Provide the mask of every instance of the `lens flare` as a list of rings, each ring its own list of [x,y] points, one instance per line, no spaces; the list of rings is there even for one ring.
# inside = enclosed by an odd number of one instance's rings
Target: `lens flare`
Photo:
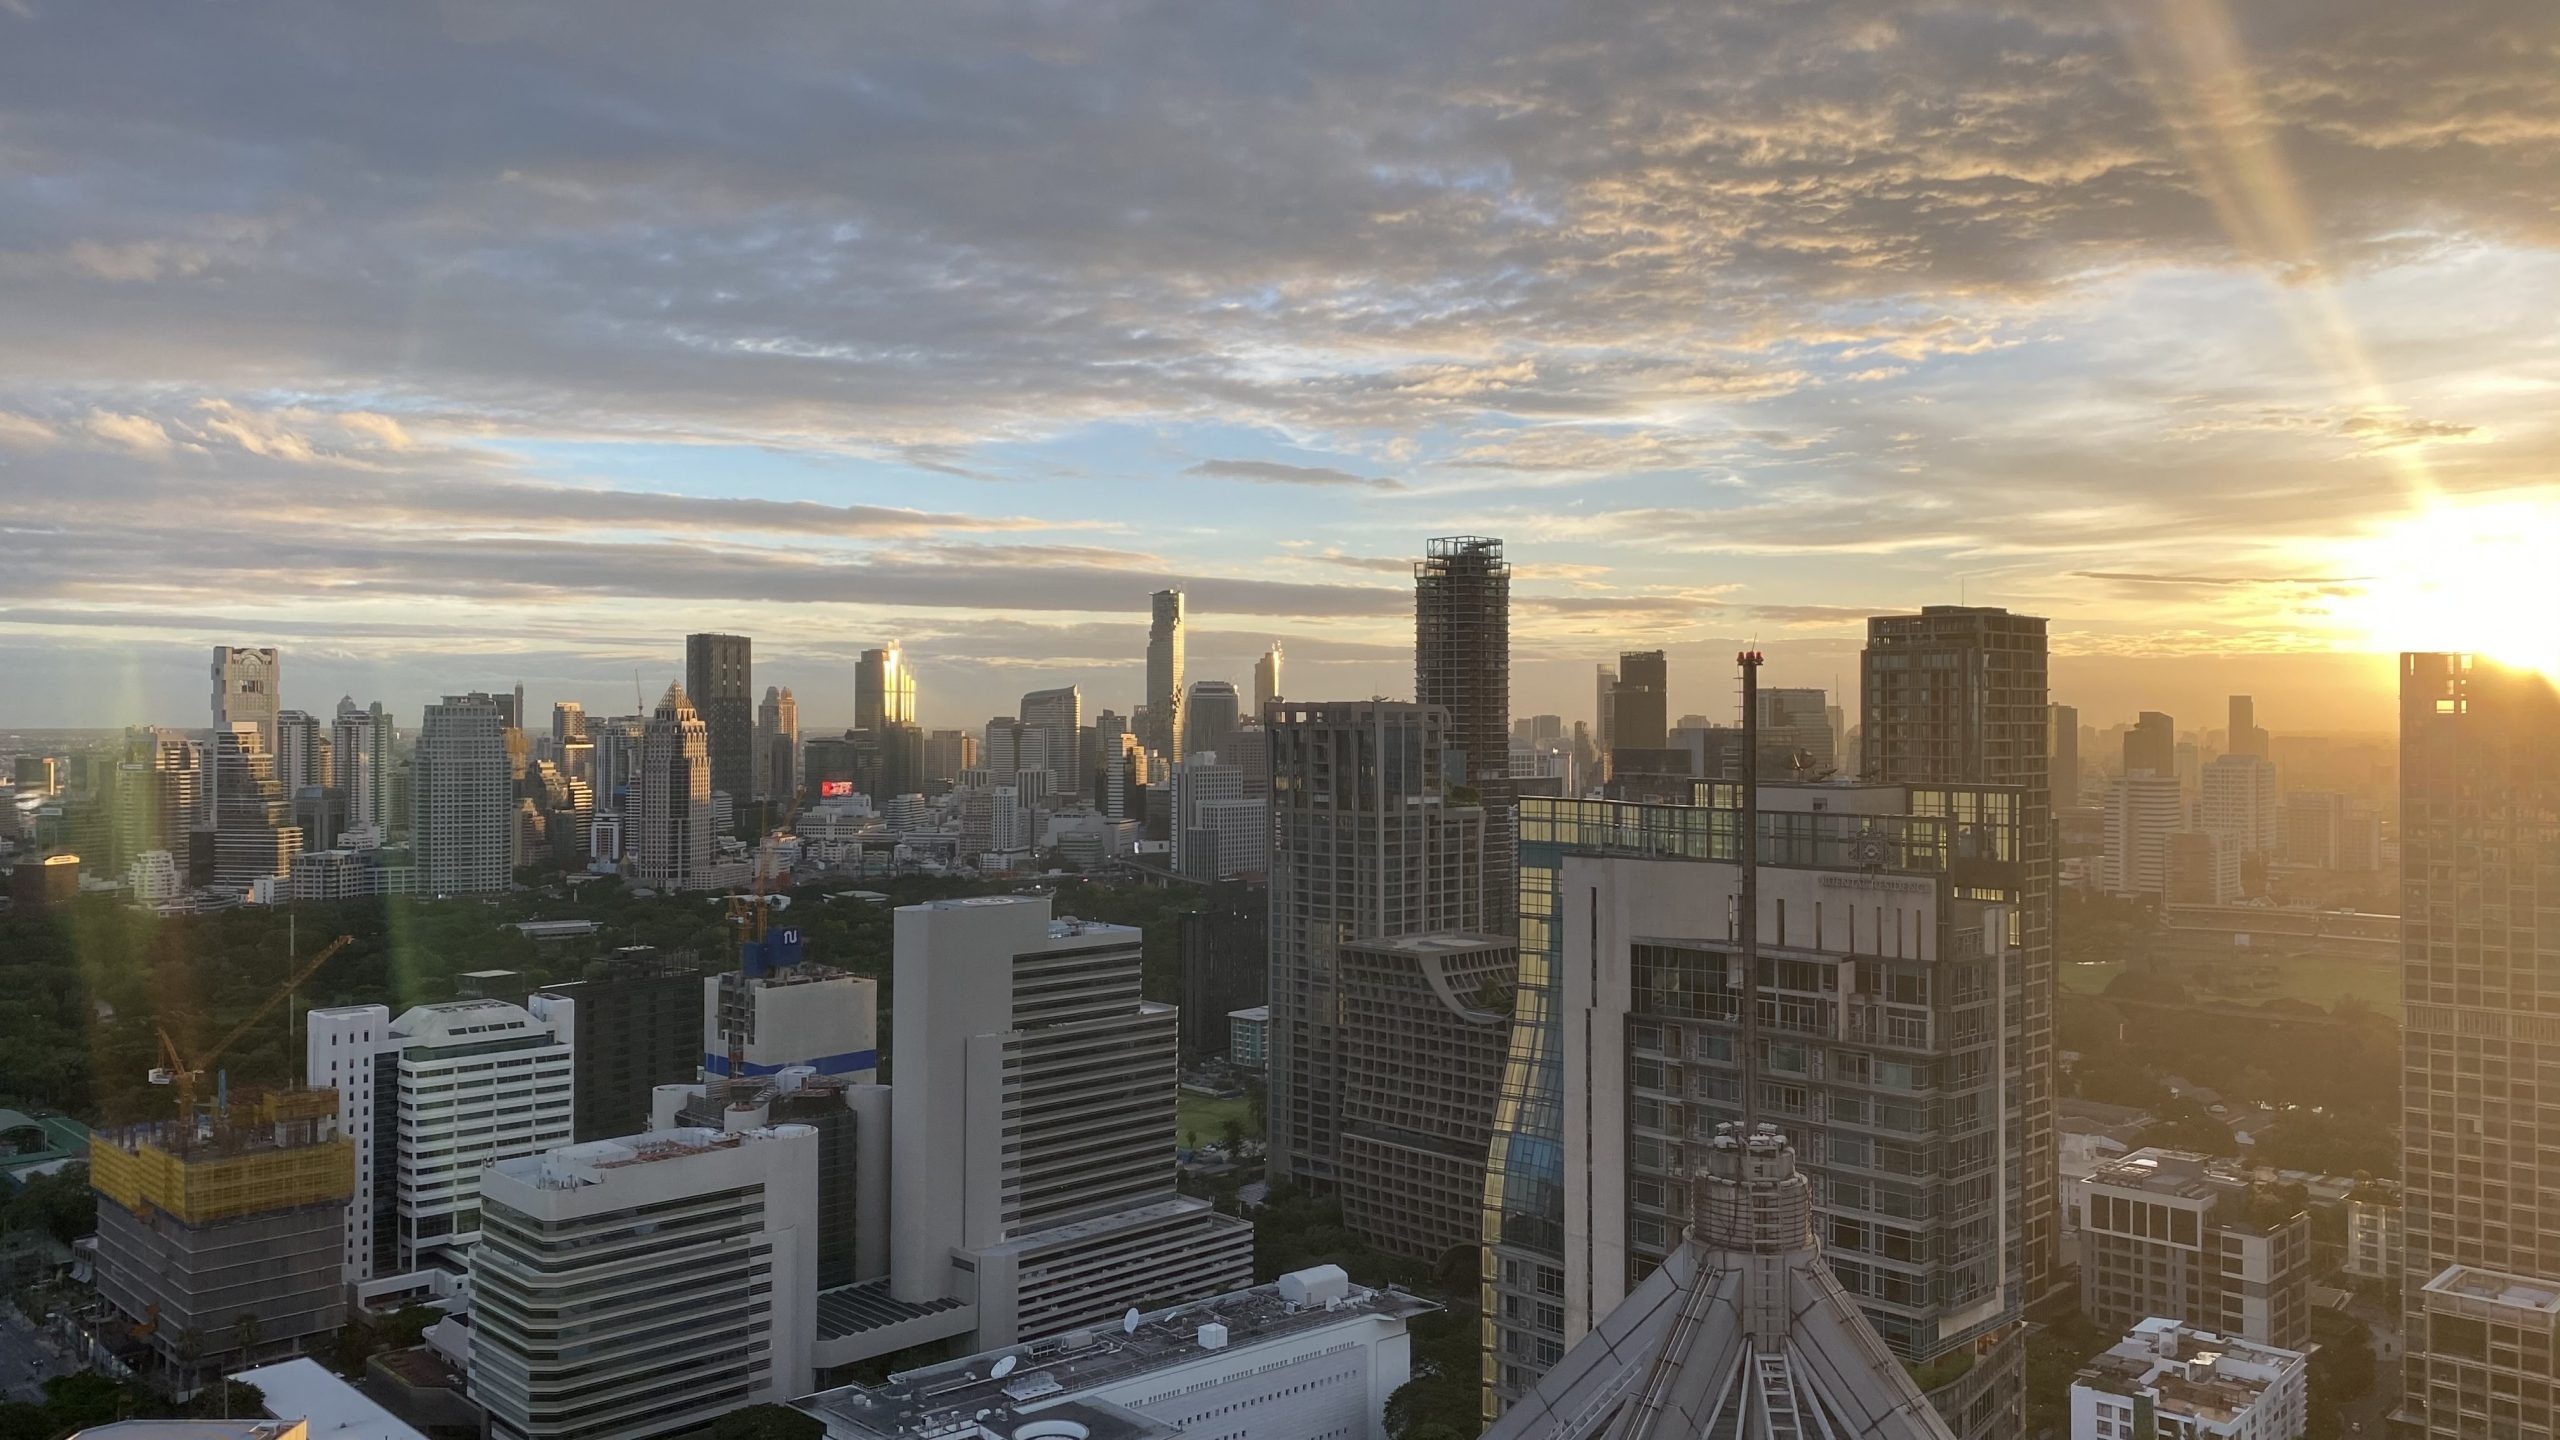
[[[2375,651],[2467,651],[2560,678],[2560,492],[2544,492],[2532,498],[2470,503],[2441,501],[2346,547],[2340,561],[2362,588],[2341,598],[2333,612],[2341,630]]]

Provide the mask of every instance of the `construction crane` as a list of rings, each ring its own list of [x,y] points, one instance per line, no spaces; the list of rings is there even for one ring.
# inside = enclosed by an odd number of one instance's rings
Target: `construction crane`
[[[150,1070],[149,1079],[154,1085],[174,1085],[177,1092],[177,1109],[181,1122],[193,1121],[196,1087],[210,1066],[270,1015],[274,1008],[309,979],[325,963],[354,942],[353,935],[341,935],[300,966],[292,976],[214,1046],[189,1058],[164,1027],[154,1024],[162,1053],[169,1064]]]

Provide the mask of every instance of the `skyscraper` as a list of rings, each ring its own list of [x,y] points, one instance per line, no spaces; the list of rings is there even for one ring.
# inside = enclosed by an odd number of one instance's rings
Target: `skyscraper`
[[[1259,717],[1271,703],[1282,696],[1283,647],[1275,641],[1256,662],[1254,670],[1253,716]]]
[[[2022,972],[2021,1007],[2005,1018],[2014,1035],[2017,1084],[2006,1102],[2012,1113],[2009,1163],[2019,1168],[2013,1233],[2020,1237],[2019,1275],[2027,1297],[2043,1294],[2058,1267],[2058,1158],[2055,1108],[2054,835],[2050,758],[2045,747],[2049,703],[2046,620],[1993,607],[1931,606],[1914,615],[1872,617],[1862,661],[1862,779],[1875,784],[2000,786],[2018,791],[2019,877],[2008,945]]]
[[[2202,768],[2196,827],[2213,833],[2243,856],[2266,858],[2277,852],[2283,831],[2275,765],[2258,754],[2236,752],[2220,755]]]
[[[2081,786],[2079,759],[2079,715],[2075,706],[2052,704],[2048,706],[2048,751],[2053,779],[2052,802],[2056,809],[2079,806]]]
[[[1227,743],[1239,724],[1239,698],[1233,682],[1219,680],[1204,680],[1191,683],[1184,709],[1183,724],[1185,729],[1183,752],[1186,756],[1215,751],[1224,762],[1233,763],[1233,757],[1227,753]]]
[[[1416,703],[1443,708],[1450,718],[1445,741],[1456,757],[1448,782],[1474,790],[1486,814],[1480,924],[1492,933],[1509,933],[1513,926],[1515,806],[1510,764],[1508,605],[1511,572],[1498,537],[1461,536],[1429,539],[1424,558],[1415,565]]]
[[[259,881],[285,875],[303,846],[303,832],[293,824],[291,798],[277,777],[274,758],[265,751],[253,722],[237,721],[213,731],[206,761],[217,798],[213,809],[214,885],[247,894]]]
[[[1185,630],[1184,597],[1182,591],[1170,589],[1153,593],[1147,660],[1147,710],[1140,739],[1144,746],[1172,762],[1181,758],[1181,712],[1185,680]]]
[[[393,759],[393,726],[379,701],[369,707],[358,707],[351,697],[343,697],[336,708],[332,730],[333,765],[337,784],[345,793],[348,832],[369,832],[377,845],[387,838],[390,778]]]
[[[885,647],[863,650],[856,668],[856,728],[876,733],[889,724],[916,724],[916,692],[912,673],[905,664],[901,642],[892,641]]]
[[[1272,712],[1274,847],[1271,865],[1269,1164],[1273,1178],[1328,1190],[1338,1177],[1341,1100],[1337,951],[1346,943],[1429,932],[1481,930],[1484,821],[1482,808],[1449,804],[1444,789],[1445,710],[1433,706],[1374,700],[1351,702],[1284,702]]]
[[[755,698],[752,691],[752,643],[749,637],[711,633],[688,635],[685,692],[706,729],[711,789],[727,794],[739,814],[753,815]]]
[[[2268,732],[2255,724],[2254,717],[2254,700],[2252,696],[2234,695],[2228,699],[2228,729],[2226,751],[2231,754],[2267,758],[2270,750]]]
[[[332,767],[333,746],[331,736],[315,715],[297,709],[279,710],[276,719],[277,748],[276,761],[278,778],[289,800],[307,788],[325,788],[335,784]]]
[[[1079,759],[1082,720],[1081,695],[1076,686],[1029,692],[1019,702],[1019,724],[1036,729],[1044,736],[1046,766],[1051,776],[1053,794],[1072,797],[1079,792],[1082,780]]]
[[[757,739],[757,795],[773,800],[783,812],[797,796],[799,780],[798,765],[799,725],[795,698],[788,687],[769,687],[759,709]]]
[[[1616,693],[1619,675],[1609,665],[1596,666],[1594,719],[1591,730],[1591,740],[1603,764],[1609,752],[1614,748],[1616,733]]]
[[[2140,713],[2134,726],[2125,732],[2123,742],[2123,771],[2127,774],[2143,772],[2174,778],[2181,774],[2174,718],[2159,712],[2144,711]]]
[[[553,707],[551,736],[555,753],[573,739],[585,738],[588,733],[587,717],[581,703],[574,701],[558,701]]]
[[[503,702],[487,693],[471,692],[426,707],[414,755],[414,846],[418,888],[425,894],[504,891],[511,884],[515,850],[516,813]]]
[[[215,646],[212,661],[212,728],[218,732],[231,723],[247,722],[258,730],[261,751],[271,756],[277,753],[279,739],[275,725],[280,707],[280,652],[275,648]]]
[[[2552,814],[2560,805],[2560,698],[2548,676],[2463,654],[2412,653],[2400,657],[2402,923],[2404,1022],[2403,1226],[2404,1402],[2430,1437],[2549,1434],[2555,1399],[2551,1361],[2560,1329],[2560,1224],[2553,1203],[2560,1190],[2560,1111],[2544,1103],[2560,1070],[2560,997],[2550,976],[2560,925],[2554,918]]]
[[[1622,653],[1613,693],[1612,750],[1661,750],[1668,744],[1667,657],[1664,651]]]
[[[684,889],[709,885],[714,848],[711,768],[708,753],[708,731],[682,686],[672,684],[643,731],[633,822],[624,838],[634,860],[637,883],[661,889]]]

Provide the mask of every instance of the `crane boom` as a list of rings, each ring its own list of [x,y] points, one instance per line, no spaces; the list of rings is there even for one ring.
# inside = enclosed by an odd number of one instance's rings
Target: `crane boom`
[[[308,980],[322,965],[353,943],[353,935],[341,935],[307,961],[281,986],[267,996],[258,1007],[211,1048],[192,1057],[185,1056],[164,1027],[155,1026],[162,1048],[170,1062],[170,1078],[177,1088],[180,1119],[187,1119],[193,1115],[195,1083],[210,1066],[270,1015],[277,1005]]]

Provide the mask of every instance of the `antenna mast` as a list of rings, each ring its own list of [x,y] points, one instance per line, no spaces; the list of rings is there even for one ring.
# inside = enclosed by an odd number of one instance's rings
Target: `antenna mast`
[[[1762,653],[1747,649],[1737,655],[1742,691],[1742,769],[1738,848],[1740,864],[1739,933],[1743,978],[1740,997],[1741,1031],[1739,1070],[1742,1121],[1746,1137],[1753,1132],[1757,1119],[1756,1087],[1758,1034],[1757,983],[1759,957],[1757,891],[1757,777],[1759,722],[1757,699]]]

